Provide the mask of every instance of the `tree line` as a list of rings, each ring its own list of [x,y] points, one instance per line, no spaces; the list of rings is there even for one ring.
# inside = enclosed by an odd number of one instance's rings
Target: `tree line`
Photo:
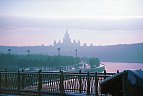
[[[78,58],[76,58],[72,56],[61,56],[63,55],[56,56],[58,55],[54,56],[44,55],[39,54],[29,55],[30,56],[26,55],[20,55],[10,54],[12,55],[6,54],[1,54],[0,57],[0,70],[4,70],[7,69],[11,71],[17,71],[18,69],[32,67],[41,67],[39,66],[43,67],[42,66],[53,68],[63,66],[68,66],[73,65],[80,62],[80,58],[76,57]]]

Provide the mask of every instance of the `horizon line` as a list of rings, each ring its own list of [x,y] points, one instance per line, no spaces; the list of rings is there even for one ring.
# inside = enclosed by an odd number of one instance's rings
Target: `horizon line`
[[[143,42],[139,42],[135,43],[124,43],[116,44],[102,45],[92,45],[94,46],[86,45],[88,46],[81,45],[78,47],[91,47],[104,46],[111,46],[122,45],[126,45],[139,44],[143,44]],[[39,45],[19,45],[21,46],[17,45],[0,45],[0,47],[4,46],[5,47],[32,47],[36,46],[49,47],[56,47],[53,45],[48,45],[43,44]],[[87,43],[86,42],[86,44],[87,44]]]

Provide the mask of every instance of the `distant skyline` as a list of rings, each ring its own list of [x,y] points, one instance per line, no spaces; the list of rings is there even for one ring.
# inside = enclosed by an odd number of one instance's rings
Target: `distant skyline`
[[[47,46],[48,45],[53,45],[54,40],[58,41],[62,39],[66,30],[67,29],[72,40],[80,40],[82,45],[85,43],[88,45],[92,44],[96,46],[97,45],[113,45],[120,44],[143,43],[143,6],[143,0],[0,0],[0,46],[4,45],[5,46],[34,46],[43,44]]]

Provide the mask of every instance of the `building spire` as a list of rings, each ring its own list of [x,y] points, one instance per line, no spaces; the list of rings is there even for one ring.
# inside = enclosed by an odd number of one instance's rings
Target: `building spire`
[[[69,39],[69,34],[67,28],[66,30],[65,37],[68,37]]]
[[[54,45],[53,43],[54,47],[56,44],[56,40],[54,40]]]
[[[67,28],[63,39],[63,43],[66,44],[71,44],[71,40],[69,36],[69,35]]]
[[[68,29],[66,29],[66,33],[68,33]]]

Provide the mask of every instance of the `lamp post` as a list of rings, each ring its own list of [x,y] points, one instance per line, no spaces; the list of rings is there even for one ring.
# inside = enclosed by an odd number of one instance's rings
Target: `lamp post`
[[[9,65],[11,62],[12,64],[10,56],[11,54],[11,49],[8,49],[9,54],[8,52],[9,55],[8,61]],[[8,68],[10,66],[5,66]]]
[[[28,56],[29,57],[30,50],[27,50]]]
[[[75,56],[76,60],[76,64],[77,62],[77,49],[75,49],[76,55],[75,53],[76,58]]]
[[[27,57],[28,55],[27,62],[28,66],[30,64],[29,53],[30,55],[30,50],[27,50]]]
[[[9,53],[9,57],[11,53],[11,49],[8,49]]]
[[[62,49],[58,48],[57,47],[58,53],[58,57],[60,54],[60,50]]]
[[[58,63],[57,69],[59,69],[58,66],[60,66],[60,50],[62,49],[58,48],[57,47],[58,52],[58,56],[57,65]]]

